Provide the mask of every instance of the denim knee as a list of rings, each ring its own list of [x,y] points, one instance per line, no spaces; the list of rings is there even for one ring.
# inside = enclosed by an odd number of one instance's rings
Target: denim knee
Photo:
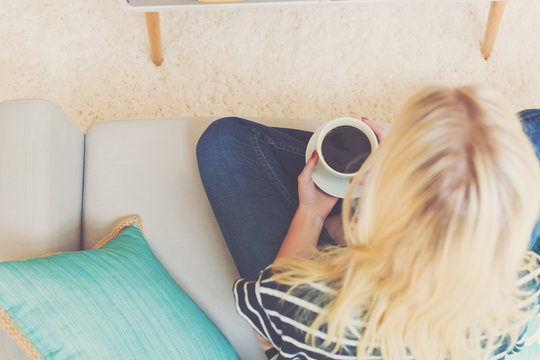
[[[526,109],[528,110],[523,110],[518,113],[518,115],[522,121],[540,121],[540,109]]]
[[[518,114],[522,122],[523,130],[528,137],[532,144],[535,149],[536,154],[539,161],[540,161],[540,109],[531,109],[527,110],[523,110]]]
[[[540,109],[530,109],[521,111],[518,115],[522,121],[522,126],[525,133],[528,137],[532,144],[535,150],[537,158],[540,162]],[[537,253],[540,253],[540,217],[539,217],[533,231],[529,245],[529,248]]]
[[[199,163],[223,154],[227,148],[227,143],[232,142],[242,133],[242,129],[246,127],[241,125],[249,121],[236,117],[225,117],[216,120],[210,124],[200,137],[197,143],[196,150],[197,159]]]

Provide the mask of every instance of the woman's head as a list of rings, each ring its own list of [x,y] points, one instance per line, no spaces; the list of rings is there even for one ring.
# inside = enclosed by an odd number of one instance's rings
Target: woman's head
[[[540,209],[540,173],[538,161],[516,115],[509,110],[501,96],[493,90],[475,86],[457,88],[430,87],[412,97],[398,115],[389,134],[368,164],[369,171],[362,197],[354,214],[350,214],[350,199],[344,206],[344,218],[348,243],[351,248],[356,248],[373,263],[373,268],[380,280],[381,291],[389,298],[403,297],[415,320],[436,323],[442,319],[450,323],[483,322],[486,318],[497,319],[494,324],[516,319],[520,315],[506,309],[513,296],[508,290],[514,286],[518,267],[523,257]],[[408,311],[401,305],[389,306],[397,311]],[[486,323],[477,328],[484,331]]]
[[[515,114],[508,109],[500,95],[490,89],[470,86],[459,88],[437,87],[427,88],[410,99],[399,114],[387,138],[367,165],[370,169],[360,206],[347,228],[348,240],[351,246],[366,245],[384,253],[386,258],[396,258],[395,266],[410,271],[412,259],[400,260],[402,256],[415,257],[420,262],[429,260],[436,270],[461,274],[467,270],[471,275],[489,277],[494,270],[509,274],[521,259],[539,212],[540,200],[540,178],[539,164]]]
[[[532,147],[522,130],[518,119],[495,91],[481,87],[469,86],[460,88],[438,87],[427,88],[411,98],[398,115],[388,135],[366,163],[352,186],[367,172],[362,197],[356,202],[347,197],[342,205],[347,247],[323,254],[312,264],[298,260],[277,266],[282,281],[294,285],[306,281],[321,281],[335,286],[339,293],[313,325],[317,327],[326,323],[330,333],[340,335],[358,312],[365,312],[367,321],[360,344],[361,350],[377,344],[388,358],[396,358],[406,345],[419,359],[434,358],[446,354],[463,360],[479,350],[482,336],[487,336],[488,342],[497,340],[496,330],[505,330],[526,316],[516,306],[518,292],[515,283],[540,206],[540,168]]]

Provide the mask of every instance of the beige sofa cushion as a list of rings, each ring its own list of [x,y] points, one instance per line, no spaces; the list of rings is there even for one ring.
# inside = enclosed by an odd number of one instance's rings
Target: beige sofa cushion
[[[107,233],[111,226],[123,216],[134,214],[140,215],[144,222],[146,238],[155,255],[181,287],[191,296],[221,330],[231,343],[241,358],[250,360],[265,359],[264,354],[257,345],[248,326],[236,313],[233,302],[232,285],[238,274],[210,207],[199,177],[195,153],[196,144],[199,137],[213,119],[185,119],[116,120],[96,123],[87,130],[86,140],[85,181],[83,217],[83,248],[88,249]],[[313,131],[322,123],[317,121],[297,120],[258,120],[263,123],[275,126],[294,127]]]

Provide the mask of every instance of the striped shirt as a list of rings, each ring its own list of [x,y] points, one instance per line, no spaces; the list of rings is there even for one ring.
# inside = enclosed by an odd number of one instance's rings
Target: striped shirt
[[[289,359],[304,360],[330,359],[335,360],[355,360],[358,335],[347,333],[343,343],[343,347],[335,354],[319,346],[327,337],[324,331],[316,331],[315,336],[315,347],[305,341],[305,336],[312,322],[322,309],[308,300],[316,294],[330,301],[335,291],[320,284],[313,283],[297,288],[290,292],[288,286],[273,281],[271,266],[260,272],[259,278],[254,281],[242,279],[237,280],[233,289],[237,311],[261,336],[272,343],[273,348],[266,352],[268,359],[275,360]],[[524,325],[519,340],[514,348],[510,348],[509,339],[501,337],[501,341],[494,350],[491,360],[505,359],[507,355],[520,351],[528,341],[525,337],[526,327]],[[520,285],[524,288],[535,288],[538,300],[536,306],[537,314],[540,309],[540,257],[535,253],[537,265],[535,272],[525,272],[520,275]],[[375,349],[373,352],[364,356],[365,360],[382,360],[379,349]],[[535,321],[540,322],[540,317],[538,316],[528,322]],[[362,328],[362,320],[358,319],[358,328]],[[303,316],[298,318],[299,310],[302,311]],[[414,356],[408,356],[406,360],[413,360]],[[328,302],[323,300],[322,306]]]

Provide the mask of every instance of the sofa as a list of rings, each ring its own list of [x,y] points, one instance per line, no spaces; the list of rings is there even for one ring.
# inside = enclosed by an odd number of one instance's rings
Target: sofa
[[[145,236],[153,253],[179,286],[190,296],[229,341],[240,359],[257,360],[266,358],[253,336],[249,325],[238,316],[233,303],[232,284],[239,276],[212,212],[199,177],[195,153],[196,141],[214,118],[130,119],[98,122],[90,126],[85,134],[53,103],[41,99],[0,102],[0,261],[33,258],[49,253],[90,249],[105,236],[120,219],[136,214],[141,217]],[[508,359],[522,360],[537,359],[540,352],[540,317],[536,317],[529,325],[525,351],[512,355]],[[23,360],[25,355],[0,326],[0,360]],[[313,131],[323,123],[311,120],[254,119],[267,125],[296,128]]]
[[[257,360],[266,358],[255,340],[250,328],[237,314],[233,303],[232,284],[239,276],[212,212],[199,177],[195,153],[195,146],[200,135],[215,118],[134,119],[103,121],[91,125],[85,134],[52,102],[41,100],[19,100],[0,103],[0,257],[0,261],[31,258],[54,252],[90,249],[109,232],[116,222],[126,216],[136,214],[142,219],[145,236],[154,254],[181,288],[191,297],[228,339],[240,359]],[[0,360],[18,360],[26,358],[24,354],[0,327]],[[274,126],[291,126],[314,131],[322,122],[307,120],[261,119],[260,122]]]

